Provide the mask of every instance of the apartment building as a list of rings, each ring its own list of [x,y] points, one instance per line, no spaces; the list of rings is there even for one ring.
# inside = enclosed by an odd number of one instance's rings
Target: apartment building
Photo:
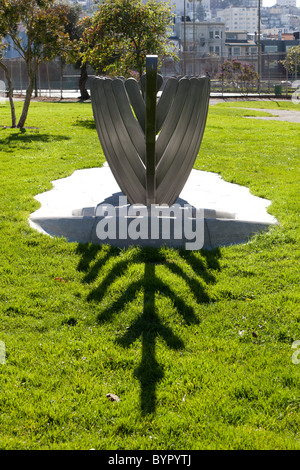
[[[217,19],[222,22],[226,24],[226,29],[231,31],[235,30],[242,31],[246,31],[250,33],[256,32],[258,28],[258,9],[253,7],[249,8],[243,7],[234,7],[230,7],[222,10],[217,10]]]
[[[194,15],[197,16],[197,13],[200,7],[204,9],[205,12],[210,12],[211,6],[211,0],[170,0],[170,4],[174,9],[174,11],[178,17],[184,15],[184,10],[186,14],[186,15],[190,20],[194,20]],[[161,1],[165,1],[163,0],[158,0]]]
[[[94,9],[94,0],[70,0],[71,3],[79,4],[85,12],[85,10],[90,10]]]
[[[295,0],[276,0],[276,5],[280,6],[295,7],[297,6],[297,1]]]
[[[258,51],[257,43],[255,42],[254,38],[251,39],[246,31],[225,31],[225,53],[226,57],[231,58],[248,58],[253,57],[257,55]]]
[[[183,50],[185,45],[186,52],[193,52],[198,56],[208,56],[210,55],[223,56],[225,49],[225,24],[218,22],[187,22],[185,23],[181,21],[175,24],[175,32],[180,41],[181,46],[181,50]]]

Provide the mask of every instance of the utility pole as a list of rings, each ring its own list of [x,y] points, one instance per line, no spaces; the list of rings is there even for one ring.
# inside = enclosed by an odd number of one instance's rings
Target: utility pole
[[[259,74],[258,83],[258,91],[260,95],[261,87],[261,0],[258,0],[258,76]]]
[[[186,0],[184,0],[184,42],[183,49],[184,67],[184,77],[186,74]]]
[[[196,34],[195,36],[196,29],[195,31],[196,25],[195,21],[196,19],[195,17],[196,15],[195,0],[193,0],[193,72],[194,76],[196,75],[195,68],[196,56],[195,58],[196,51],[195,53],[196,47]]]

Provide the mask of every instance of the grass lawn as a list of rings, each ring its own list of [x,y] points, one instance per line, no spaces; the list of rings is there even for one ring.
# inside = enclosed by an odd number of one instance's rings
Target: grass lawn
[[[33,196],[51,188],[51,181],[68,176],[75,170],[100,166],[104,160],[93,122],[91,104],[32,102],[25,131],[10,128],[10,112],[8,104],[0,104],[0,183],[1,201],[0,224],[0,341],[5,345],[6,360],[0,367],[0,449],[109,449],[201,450],[206,449],[300,449],[300,365],[293,361],[292,343],[300,338],[299,279],[299,124],[248,119],[242,116],[265,115],[262,111],[240,110],[237,106],[300,110],[290,102],[270,102],[224,103],[210,106],[206,130],[195,168],[219,173],[228,181],[249,187],[253,194],[271,200],[270,212],[279,220],[280,225],[251,239],[247,244],[210,251],[182,251],[170,249],[118,249],[107,246],[80,245],[41,235],[29,227],[28,216],[39,207]],[[119,402],[108,401],[107,392],[120,396]]]

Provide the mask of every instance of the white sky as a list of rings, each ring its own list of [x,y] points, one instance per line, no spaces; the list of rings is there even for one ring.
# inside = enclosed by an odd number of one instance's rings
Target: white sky
[[[276,0],[263,0],[262,3],[263,6],[267,7],[272,6],[276,4]],[[297,0],[297,7],[300,7],[300,0]]]

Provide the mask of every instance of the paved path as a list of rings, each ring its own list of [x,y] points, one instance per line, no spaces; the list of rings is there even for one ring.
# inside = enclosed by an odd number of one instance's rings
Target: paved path
[[[270,109],[253,108],[241,107],[236,107],[239,109],[267,112],[273,115],[273,117],[251,116],[244,116],[244,118],[252,119],[256,119],[276,121],[282,121],[296,123],[300,123],[300,101],[299,104],[299,110],[292,110]],[[220,103],[232,102],[237,100],[233,100],[227,99],[227,100],[215,98],[210,98],[210,105],[214,105]],[[8,98],[4,97],[0,97],[0,101],[8,101]],[[14,101],[22,101],[24,98],[14,98]]]
[[[252,119],[256,119],[276,121],[282,121],[296,123],[300,123],[300,101],[299,104],[299,110],[292,110],[270,109],[255,108],[241,107],[235,107],[238,109],[242,109],[256,111],[266,112],[273,115],[272,117],[268,116],[262,117],[264,116],[244,116],[244,118]],[[220,103],[225,103],[229,101],[220,99],[210,99],[210,105],[214,105]]]
[[[256,111],[260,111],[269,113],[273,115],[273,117],[267,116],[269,117],[257,116],[244,116],[245,118],[256,119],[266,120],[277,121],[284,121],[294,123],[300,123],[300,108],[299,106],[299,111],[287,110],[268,109],[254,108],[248,108],[244,107],[246,108],[238,108],[241,109],[252,110]]]

